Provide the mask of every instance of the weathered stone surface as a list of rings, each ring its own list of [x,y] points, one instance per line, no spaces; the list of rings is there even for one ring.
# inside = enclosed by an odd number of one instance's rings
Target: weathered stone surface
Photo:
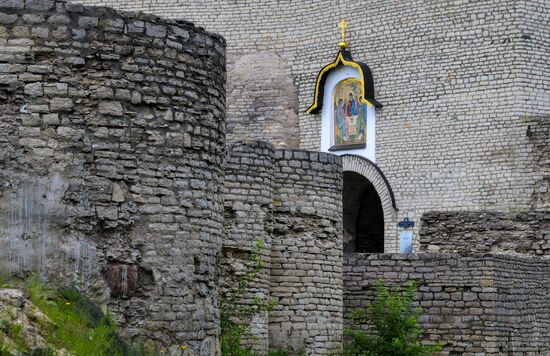
[[[55,1],[53,0],[25,0],[25,7],[28,9],[40,11],[45,11],[50,10],[55,7]]]
[[[48,18],[48,23],[56,25],[66,25],[71,23],[71,20],[69,16],[65,15],[53,15]]]
[[[138,282],[138,271],[136,265],[116,265],[107,267],[105,274],[106,280],[111,292],[111,295],[115,297],[128,298],[134,296]]]
[[[74,285],[110,310],[126,336],[141,337],[178,350],[183,341],[196,355],[212,355],[216,353],[220,328],[218,310],[218,258],[221,251],[223,159],[225,152],[225,52],[223,39],[187,23],[163,20],[151,15],[125,13],[103,8],[90,8],[58,1],[40,0],[27,1],[1,0],[0,11],[4,24],[0,26],[0,250],[0,273],[26,274],[40,269],[56,285]],[[169,40],[179,43],[168,50],[163,38],[145,35],[145,24],[154,36],[160,36],[161,29],[176,27],[189,34],[188,38],[173,37]],[[122,33],[123,29],[139,27],[143,30]],[[197,52],[207,44],[208,51]]]
[[[228,150],[228,155],[225,165],[224,198],[224,231],[222,251],[220,284],[222,294],[233,288],[237,283],[237,278],[248,262],[257,240],[263,241],[264,247],[261,253],[266,267],[262,269],[251,287],[252,292],[245,298],[251,302],[256,295],[270,300],[270,267],[274,189],[274,151],[272,146],[264,142],[250,140],[232,144]],[[263,354],[269,350],[269,326],[268,313],[263,313],[254,318],[251,329],[253,337],[245,340],[246,344],[252,347],[254,351]]]
[[[298,148],[299,144],[300,129],[298,123],[298,93],[291,75],[291,67],[286,59],[274,53],[252,53],[241,55],[230,55],[228,66],[227,100],[230,105],[228,113],[228,140],[233,141],[249,138],[259,139],[271,142],[277,148]]]
[[[55,112],[56,111],[69,111],[73,108],[74,104],[72,99],[70,98],[55,97],[50,100],[50,110]]]
[[[275,194],[273,204],[273,229],[271,267],[271,296],[279,299],[279,304],[270,315],[270,347],[288,349],[298,352],[303,346],[308,353],[322,355],[337,351],[341,348],[343,334],[342,321],[342,262],[343,250],[342,221],[342,158],[330,154],[287,149],[275,151]],[[306,319],[303,310],[308,314]]]
[[[21,9],[24,7],[25,1],[23,0],[0,0],[0,7],[9,8]]]
[[[125,201],[125,193],[121,186],[119,184],[115,183],[113,186],[112,197],[112,201],[121,203]]]
[[[98,108],[99,112],[106,115],[119,116],[123,116],[124,112],[123,108],[121,103],[117,101],[101,101],[98,106]]]
[[[166,35],[166,27],[161,25],[157,25],[150,23],[146,23],[145,26],[145,31],[146,35],[154,37],[165,37]]]
[[[11,354],[18,354],[20,351],[17,346],[24,343],[27,350],[33,353],[38,354],[43,353],[43,349],[49,349],[56,353],[62,351],[56,349],[54,345],[46,343],[45,338],[47,329],[54,326],[50,319],[34,306],[32,302],[26,298],[24,292],[18,289],[2,288],[0,290],[0,337],[2,340],[2,350]],[[15,333],[15,326],[19,326],[19,331]]]
[[[35,96],[34,97],[43,95],[44,91],[41,83],[29,83],[31,84],[26,84],[24,89],[24,93],[31,96]]]
[[[17,14],[12,14],[0,13],[0,24],[10,24],[15,22],[19,19],[18,18]]]
[[[266,244],[261,257],[270,268],[262,270],[252,285],[247,301],[257,295],[278,300],[279,304],[271,313],[258,315],[252,322],[252,331],[256,338],[245,340],[256,352],[265,353],[270,349],[280,348],[297,351],[304,347],[312,354],[322,354],[340,349],[342,340],[342,284],[342,215],[341,204],[342,184],[341,159],[330,154],[293,150],[274,150],[272,145],[254,140],[246,140],[231,145],[225,166],[224,199],[224,234],[221,283],[222,293],[236,284],[236,279],[248,262],[256,240],[262,240]],[[304,322],[303,310],[307,310],[308,322]]]
[[[469,212],[434,212],[424,214],[421,221],[420,240],[420,251],[435,252],[475,252],[479,253],[492,252],[518,253],[545,257],[550,259],[550,212],[544,211],[528,211],[514,214],[498,212],[481,211]]]
[[[98,17],[88,16],[82,16],[80,17],[79,18],[78,23],[80,27],[85,29],[88,28],[96,27],[98,25],[99,21]]]

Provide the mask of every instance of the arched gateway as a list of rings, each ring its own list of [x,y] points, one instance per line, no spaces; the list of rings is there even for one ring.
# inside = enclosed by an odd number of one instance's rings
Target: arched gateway
[[[399,252],[397,234],[397,209],[392,189],[383,173],[377,165],[368,159],[354,155],[343,155],[344,187],[343,199],[344,217],[344,252],[368,252],[372,253],[383,252]]]

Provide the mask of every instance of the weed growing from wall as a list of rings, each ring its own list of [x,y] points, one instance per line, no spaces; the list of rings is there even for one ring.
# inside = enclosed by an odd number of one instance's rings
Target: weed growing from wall
[[[277,305],[277,301],[257,296],[254,297],[251,302],[246,302],[246,295],[249,291],[251,282],[253,282],[266,264],[262,258],[262,252],[265,248],[265,241],[257,240],[252,251],[250,261],[245,266],[243,274],[238,277],[236,287],[228,292],[221,298],[220,309],[221,331],[221,347],[222,355],[233,356],[242,356],[255,355],[250,347],[245,347],[241,345],[243,337],[252,337],[250,330],[250,324],[254,316],[260,313],[270,311]]]

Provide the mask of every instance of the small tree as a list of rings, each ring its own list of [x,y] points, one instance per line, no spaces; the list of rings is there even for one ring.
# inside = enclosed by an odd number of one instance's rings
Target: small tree
[[[367,311],[359,309],[354,311],[352,317],[352,327],[345,330],[345,335],[351,339],[346,342],[344,356],[357,355],[419,356],[430,355],[441,350],[441,345],[421,345],[419,341],[422,334],[422,329],[418,319],[422,311],[421,307],[414,307],[413,303],[416,292],[416,285],[410,281],[404,290],[399,289],[391,293],[383,282],[379,281],[376,286],[376,298],[369,306]],[[368,331],[360,329],[361,325],[368,325]]]
[[[250,329],[250,324],[254,316],[259,313],[272,310],[278,303],[274,300],[270,300],[257,296],[253,298],[251,303],[245,302],[245,296],[249,290],[251,282],[255,280],[265,264],[261,254],[265,247],[265,242],[257,239],[252,252],[250,262],[246,264],[243,274],[238,277],[237,284],[235,288],[229,291],[222,297],[220,305],[221,335],[221,349],[222,355],[233,356],[243,356],[254,355],[250,348],[245,348],[240,345],[243,337],[251,336]]]

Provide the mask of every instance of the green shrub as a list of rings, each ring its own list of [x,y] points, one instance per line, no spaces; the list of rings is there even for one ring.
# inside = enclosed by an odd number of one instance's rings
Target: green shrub
[[[272,310],[277,304],[275,300],[268,300],[258,296],[254,297],[251,303],[245,303],[245,296],[249,290],[250,283],[256,279],[259,273],[264,268],[264,262],[262,258],[262,252],[265,247],[264,241],[257,240],[252,251],[250,263],[246,264],[245,269],[242,275],[238,277],[237,284],[235,288],[229,291],[221,298],[220,309],[221,333],[221,349],[222,355],[233,356],[250,356],[255,355],[249,347],[243,347],[241,344],[243,337],[251,337],[250,330],[250,324],[254,316],[259,313]]]
[[[408,283],[404,290],[399,289],[391,293],[383,282],[379,281],[376,286],[376,296],[374,301],[369,305],[368,310],[354,310],[352,317],[352,327],[345,329],[344,333],[349,339],[344,346],[344,355],[349,356],[353,355],[380,356],[386,355],[391,356],[416,356],[431,355],[441,350],[441,345],[421,345],[419,341],[423,332],[418,319],[422,311],[421,307],[414,307],[413,303],[416,291],[416,285],[412,282]],[[368,331],[363,330],[360,326],[368,324]]]

